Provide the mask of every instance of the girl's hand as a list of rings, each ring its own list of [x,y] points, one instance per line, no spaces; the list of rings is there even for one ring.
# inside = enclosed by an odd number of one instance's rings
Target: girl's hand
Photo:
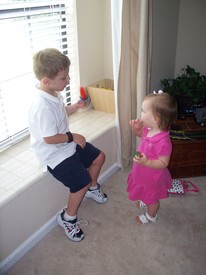
[[[147,165],[145,164],[149,161],[148,160],[145,154],[143,153],[139,153],[139,154],[133,157],[133,161],[139,163],[137,164],[145,165]]]
[[[136,119],[134,120],[130,120],[129,124],[131,127],[133,132],[136,136],[140,136],[142,135],[143,125],[141,120],[140,119]]]
[[[159,157],[158,159],[152,160],[148,159],[144,153],[140,153],[142,154],[139,156],[135,156],[133,157],[133,161],[139,164],[155,169],[163,169],[167,167],[169,165],[170,157],[168,156]]]

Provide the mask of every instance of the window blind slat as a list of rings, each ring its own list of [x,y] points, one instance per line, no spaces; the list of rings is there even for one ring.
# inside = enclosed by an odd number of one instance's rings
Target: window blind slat
[[[5,0],[1,0],[0,9],[1,13],[2,12],[5,10],[9,10],[18,9],[40,7],[48,6],[53,7],[61,5],[66,5],[66,3],[69,8],[70,11],[73,6],[73,5],[72,1],[66,1],[68,2],[67,4],[65,0],[57,0],[43,1],[45,0],[40,1],[32,0],[34,1],[29,1],[21,0],[23,1],[18,0],[16,1],[12,0],[8,1],[10,0],[3,1]]]
[[[45,7],[47,6],[37,9],[31,8],[33,9],[20,9],[9,11],[11,10],[7,10],[1,11],[0,9],[0,19],[3,20],[1,19],[19,18],[24,18],[41,15],[52,14],[60,14],[63,16],[66,12],[65,5],[64,7],[60,7],[60,6],[54,8],[54,7],[49,6]],[[72,13],[67,13],[67,15],[70,14]]]

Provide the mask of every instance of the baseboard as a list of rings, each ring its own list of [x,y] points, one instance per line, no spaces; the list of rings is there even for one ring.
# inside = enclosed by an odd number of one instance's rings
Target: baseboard
[[[4,274],[6,272],[19,260],[33,247],[51,231],[57,224],[56,220],[56,216],[54,216],[45,224],[38,230],[32,235],[16,249],[4,260],[0,263],[0,275]]]
[[[104,182],[108,180],[114,173],[120,169],[120,166],[119,168],[118,163],[116,163],[114,164],[103,173],[101,174],[99,178],[99,182],[100,184],[104,184]]]
[[[56,215],[52,218],[32,235],[16,249],[5,259],[1,262],[0,263],[0,275],[4,274],[19,260],[33,247],[51,231],[57,224],[56,219]],[[116,163],[108,169],[103,173],[100,175],[99,179],[99,183],[102,184],[108,179],[117,171],[120,169],[117,163]]]

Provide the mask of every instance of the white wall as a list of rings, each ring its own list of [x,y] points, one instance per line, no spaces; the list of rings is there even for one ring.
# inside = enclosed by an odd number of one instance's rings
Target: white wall
[[[179,8],[180,0],[154,0],[153,3],[153,34],[152,59],[151,82],[151,91],[160,89],[160,79],[171,77],[173,77],[175,68],[176,47],[177,43],[178,20],[179,16]]]
[[[111,18],[111,0],[103,0],[104,4],[103,6],[104,14],[104,56],[104,78],[111,79],[113,79],[113,73],[112,54],[112,37]]]
[[[205,29],[206,23],[206,0],[155,0],[153,3],[153,46],[152,61],[151,84],[151,91],[161,89],[160,79],[169,78],[174,78],[179,74],[181,69],[187,65],[189,65],[202,73],[206,75],[206,56],[205,52],[206,46],[206,33]]]
[[[111,28],[110,5],[110,0],[76,0],[77,10],[77,19],[79,51],[80,82],[81,86],[87,86],[87,85],[98,81],[105,78],[113,79],[112,68],[112,51]]]
[[[178,38],[176,60],[175,75],[179,74],[180,70],[187,65],[189,65],[202,73],[206,75],[206,53],[205,55],[206,47],[206,0],[181,0],[178,33]]]

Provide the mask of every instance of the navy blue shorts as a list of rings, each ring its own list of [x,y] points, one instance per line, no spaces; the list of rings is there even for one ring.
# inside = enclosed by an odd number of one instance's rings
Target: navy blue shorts
[[[48,170],[55,178],[61,182],[66,186],[69,188],[71,193],[74,193],[80,190],[86,186],[91,182],[91,178],[89,174],[87,169],[91,166],[92,162],[98,157],[101,151],[90,143],[86,143],[86,145],[83,149],[78,145],[77,145],[75,154],[70,157],[66,159],[55,167],[56,168],[52,169],[48,166]]]

